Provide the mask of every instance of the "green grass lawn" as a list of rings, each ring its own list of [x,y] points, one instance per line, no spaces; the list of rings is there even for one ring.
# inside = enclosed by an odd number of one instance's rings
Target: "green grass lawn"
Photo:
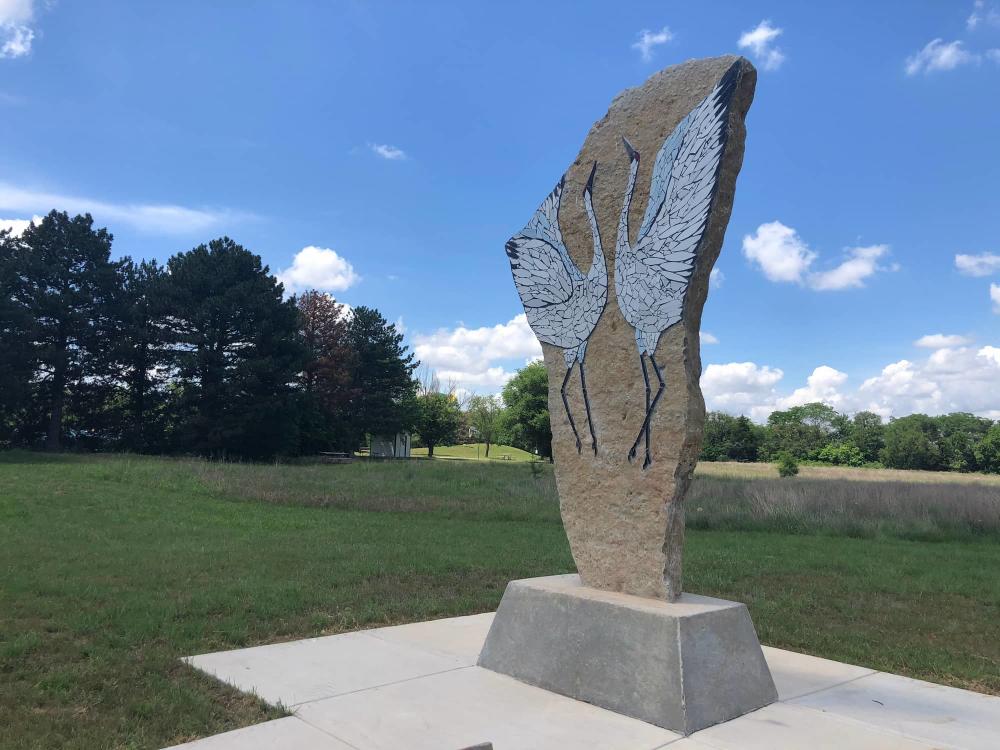
[[[434,452],[434,458],[454,458],[487,460],[486,452],[484,443],[473,443],[451,446],[436,446]],[[505,461],[528,461],[539,460],[533,454],[512,446],[491,444],[488,460]],[[427,448],[412,448],[412,456],[426,457],[428,453]]]
[[[420,461],[341,465],[255,466],[127,457],[47,457],[22,453],[0,455],[0,748],[156,748],[264,720],[278,713],[179,664],[179,656],[377,625],[484,611],[496,607],[508,579],[572,571],[573,565],[558,515],[551,466],[510,462]],[[687,544],[686,589],[747,602],[763,642],[949,684],[1000,694],[1000,543],[990,535],[978,540],[924,542],[881,536],[863,539],[827,534],[691,530]]]

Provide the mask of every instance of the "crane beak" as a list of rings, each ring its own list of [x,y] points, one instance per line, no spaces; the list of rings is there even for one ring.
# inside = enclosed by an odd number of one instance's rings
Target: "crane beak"
[[[622,139],[624,146],[629,157],[630,161],[637,161],[639,158],[639,153],[635,150],[627,139],[623,135]]]
[[[592,194],[593,183],[596,171],[597,165],[596,160],[594,163],[584,190],[584,195]]]

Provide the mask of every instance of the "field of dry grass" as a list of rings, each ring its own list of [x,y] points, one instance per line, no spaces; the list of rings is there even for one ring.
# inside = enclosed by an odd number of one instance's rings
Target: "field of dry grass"
[[[828,466],[800,466],[799,479],[834,479],[858,481],[951,484],[963,483],[995,486],[1000,493],[1000,475],[991,475],[975,473],[944,472]],[[715,462],[702,462],[697,465],[696,475],[701,476],[749,479],[778,478],[776,464],[766,463]]]

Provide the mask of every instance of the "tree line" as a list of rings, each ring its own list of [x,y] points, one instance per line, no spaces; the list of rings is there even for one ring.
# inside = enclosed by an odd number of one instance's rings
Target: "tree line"
[[[1000,473],[1000,422],[966,413],[954,413],[936,416],[914,414],[885,421],[872,411],[861,411],[850,417],[823,403],[810,403],[772,412],[765,424],[759,426],[743,415],[738,417],[720,412],[711,412],[707,415],[701,461],[775,461],[783,457],[847,466],[881,465],[889,468]]]
[[[418,364],[402,343],[403,337],[377,310],[363,306],[348,310],[324,293],[312,291],[285,299],[284,290],[259,257],[226,236],[173,255],[163,266],[152,260],[111,259],[112,234],[94,226],[91,216],[52,211],[40,223],[31,225],[20,235],[0,231],[0,446],[50,449],[118,450],[258,459],[328,450],[355,450],[369,434],[395,433],[413,423],[418,399],[413,373]]]

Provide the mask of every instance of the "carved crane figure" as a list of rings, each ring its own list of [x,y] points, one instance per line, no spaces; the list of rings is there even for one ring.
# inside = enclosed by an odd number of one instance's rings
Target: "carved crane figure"
[[[606,305],[608,290],[608,274],[597,222],[592,203],[592,188],[597,165],[595,161],[583,194],[584,205],[592,228],[594,250],[590,268],[585,276],[573,261],[562,240],[558,215],[565,182],[565,176],[543,202],[527,225],[507,242],[505,247],[510,263],[515,284],[524,307],[529,324],[539,340],[563,349],[567,369],[560,390],[565,410],[576,441],[577,451],[581,452],[581,440],[567,400],[566,389],[574,364],[579,363],[581,385],[593,450],[597,454],[597,443],[587,391],[584,365],[587,343]]]
[[[624,137],[624,146],[630,160],[630,170],[618,228],[615,261],[615,287],[619,306],[624,317],[633,326],[645,385],[646,410],[643,423],[628,455],[629,462],[635,459],[640,441],[645,438],[644,470],[650,465],[650,421],[665,388],[665,381],[654,356],[661,334],[682,320],[686,291],[696,263],[716,192],[719,170],[728,132],[729,107],[741,72],[737,62],[729,69],[710,94],[681,121],[660,148],[654,164],[648,203],[635,243],[630,243],[628,216],[640,158],[639,154]],[[658,382],[658,389],[652,399],[647,358]]]

